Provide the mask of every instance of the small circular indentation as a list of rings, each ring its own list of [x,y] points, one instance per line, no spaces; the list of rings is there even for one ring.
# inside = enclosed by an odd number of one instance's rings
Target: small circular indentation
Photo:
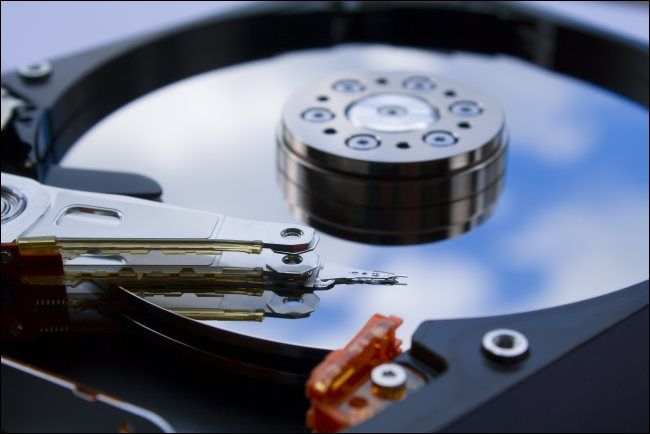
[[[336,91],[346,93],[359,93],[364,91],[365,87],[359,80],[353,79],[343,79],[335,82],[331,87]]]
[[[284,264],[289,265],[297,265],[301,263],[302,263],[303,259],[300,255],[292,255],[291,254],[283,256],[282,261]]]
[[[287,228],[283,230],[282,229],[281,236],[284,238],[298,238],[302,236],[304,234],[302,230],[298,228]]]
[[[408,77],[403,83],[403,86],[407,89],[415,91],[427,91],[432,89],[436,86],[433,80],[427,77],[421,76]]]
[[[527,338],[520,332],[510,329],[497,329],[489,332],[484,335],[482,341],[482,350],[488,357],[501,362],[513,362],[518,361],[527,356],[529,349],[529,343]]]
[[[376,148],[380,145],[380,141],[372,135],[364,134],[360,134],[351,137],[346,141],[346,145],[350,148],[356,150],[370,150]]]
[[[469,122],[463,121],[464,122],[459,122],[457,125],[458,127],[463,129],[467,129],[471,128],[471,124]]]
[[[378,115],[387,116],[402,116],[407,115],[408,111],[406,107],[399,105],[394,105],[388,104],[390,105],[383,105],[377,108]]]
[[[301,305],[302,305],[302,299],[299,297],[286,297],[282,300],[284,304],[290,307],[297,307]]]
[[[449,89],[444,92],[444,95],[448,97],[455,97],[457,94],[455,90]]]
[[[401,149],[406,149],[410,148],[410,147],[409,143],[405,142],[400,142],[396,144],[396,148],[397,147]]]
[[[316,108],[310,108],[304,111],[301,116],[303,119],[309,122],[314,122],[319,123],[328,121],[334,118],[334,113],[328,109],[315,107]]]
[[[423,138],[425,142],[433,146],[440,147],[445,147],[453,145],[457,143],[457,139],[451,132],[447,131],[433,131],[426,134]]]
[[[364,398],[359,396],[354,396],[356,397],[351,398],[349,402],[349,406],[354,409],[360,409],[364,408],[368,405],[368,401]]]
[[[332,135],[337,133],[337,130],[333,128],[328,128],[324,130],[323,131],[324,134]]]
[[[329,97],[325,95],[321,95],[317,97],[317,100],[323,102],[330,100],[329,99]]]
[[[454,114],[458,116],[465,117],[469,117],[476,116],[482,113],[483,109],[477,102],[471,101],[458,101],[450,106],[450,111]]]
[[[382,85],[386,85],[388,83],[388,79],[384,78],[385,77],[381,77],[376,79],[376,83]]]

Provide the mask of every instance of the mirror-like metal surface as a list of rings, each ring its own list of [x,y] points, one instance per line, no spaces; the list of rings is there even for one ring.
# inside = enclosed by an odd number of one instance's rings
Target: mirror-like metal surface
[[[26,205],[26,200],[22,193],[17,190],[8,187],[2,186],[1,195],[1,218],[3,224],[18,216],[24,209]]]
[[[347,110],[347,116],[354,125],[373,130],[391,132],[404,132],[426,128],[436,121],[438,117],[437,112],[433,107],[424,101],[413,96],[394,93],[382,93],[368,96],[353,103]]]
[[[468,231],[487,218],[494,208],[501,187],[507,153],[508,134],[502,110],[492,99],[461,84],[435,74],[410,71],[349,71],[324,78],[302,88],[291,96],[284,108],[278,136],[278,172],[288,201],[300,219],[321,230],[354,241],[383,244],[412,244],[444,239]],[[335,85],[343,80],[358,82],[356,92],[337,91]],[[327,108],[308,108],[315,100]],[[305,117],[305,113],[314,113],[313,117]]]
[[[280,138],[291,151],[309,160],[319,167],[350,174],[384,177],[411,178],[423,176],[446,176],[451,171],[460,170],[480,162],[500,148],[505,129],[503,109],[493,98],[458,80],[452,80],[434,70],[389,70],[372,68],[330,73],[313,71],[314,78],[304,86],[300,86],[287,98],[282,111]],[[428,133],[444,131],[454,137],[453,143],[432,146],[423,139]],[[307,121],[304,115],[312,108],[328,109],[333,116],[325,123]],[[355,81],[361,86],[357,92],[336,91],[335,84],[342,81]],[[466,113],[456,114],[453,108],[460,104],[461,108],[479,107],[480,113],[470,117]],[[437,84],[431,87],[421,84],[417,87],[409,85],[415,79]],[[429,73],[431,78],[418,75],[423,71]],[[409,147],[398,146],[406,142]]]
[[[503,192],[493,216],[484,224],[464,236],[437,243],[394,247],[369,245],[344,240],[320,232],[322,259],[357,268],[389,270],[408,276],[408,286],[390,287],[353,286],[336,288],[321,295],[319,309],[308,318],[293,320],[267,318],[261,323],[210,323],[216,327],[251,336],[308,347],[329,349],[343,346],[374,313],[399,315],[406,321],[398,331],[408,348],[411,335],[422,320],[490,315],[550,307],[596,296],[648,279],[648,111],[601,90],[539,69],[513,59],[462,54],[443,54],[396,47],[352,45],[294,53],[201,75],[154,92],[117,111],[87,133],[65,159],[66,166],[131,171],[153,177],[163,185],[165,202],[249,219],[287,221],[295,219],[277,181],[275,134],[283,105],[293,91],[319,77],[351,69],[393,70],[405,64],[409,69],[433,71],[489,93],[504,110],[510,131],[508,166]]]

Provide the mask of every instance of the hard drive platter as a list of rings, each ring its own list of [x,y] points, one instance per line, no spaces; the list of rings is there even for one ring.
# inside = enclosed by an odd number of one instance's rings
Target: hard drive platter
[[[603,90],[506,56],[494,57],[463,53],[447,54],[409,48],[356,44],[316,50],[305,50],[202,74],[152,92],[110,115],[82,137],[62,161],[65,166],[142,173],[161,182],[166,203],[252,219],[314,224],[304,212],[286,197],[278,167],[276,137],[283,107],[296,90],[329,76],[354,76],[356,71],[372,71],[377,77],[394,70],[426,71],[434,76],[449,77],[486,94],[504,109],[510,137],[503,189],[492,216],[470,232],[437,242],[390,246],[351,241],[319,230],[321,255],[358,268],[390,271],[407,276],[405,287],[356,286],[342,287],[318,294],[321,304],[307,319],[266,318],[263,322],[213,322],[209,325],[247,336],[309,348],[330,350],[344,346],[374,312],[393,314],[405,319],[398,332],[408,348],[409,338],[421,322],[430,319],[477,317],[535,310],[574,302],[611,292],[648,278],[648,134],[647,111]]]
[[[252,2],[238,10],[2,73],[2,100],[2,431],[216,431],[411,432],[648,431],[648,184],[648,46],[511,2]]]

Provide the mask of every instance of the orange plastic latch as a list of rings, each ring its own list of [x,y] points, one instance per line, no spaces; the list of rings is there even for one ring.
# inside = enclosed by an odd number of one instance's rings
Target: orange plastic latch
[[[337,432],[354,424],[360,416],[346,410],[348,401],[359,387],[367,381],[373,368],[381,364],[391,361],[402,352],[400,348],[402,341],[395,337],[395,330],[404,322],[400,318],[393,316],[387,317],[376,314],[367,323],[363,328],[344,349],[334,351],[327,356],[312,372],[306,386],[306,394],[312,403],[307,415],[307,424],[312,430],[320,432]]]

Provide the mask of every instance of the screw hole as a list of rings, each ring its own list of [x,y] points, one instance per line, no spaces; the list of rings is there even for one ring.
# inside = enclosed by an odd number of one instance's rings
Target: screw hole
[[[283,301],[284,304],[291,307],[296,307],[302,304],[302,300],[299,298],[286,297]]]
[[[297,255],[284,255],[282,259],[283,263],[289,265],[295,265],[300,264],[303,260],[301,256]]]
[[[388,83],[388,80],[385,78],[381,77],[376,80],[377,84],[384,85]]]
[[[410,148],[410,147],[409,143],[405,142],[398,142],[396,146],[401,149],[406,149]]]
[[[349,402],[349,406],[352,408],[357,409],[361,409],[367,406],[368,405],[368,401],[364,398],[359,396],[354,396]]]
[[[322,102],[330,100],[329,99],[329,97],[325,95],[320,95],[322,96],[318,96],[317,99],[318,101],[322,101]]]
[[[284,238],[298,238],[302,236],[303,235],[303,231],[301,229],[297,228],[286,228],[281,232],[281,236]]]
[[[455,97],[457,95],[455,91],[450,89],[445,91],[444,95],[448,97]]]
[[[508,349],[512,349],[515,345],[515,337],[511,335],[502,334],[495,337],[493,341],[495,345],[499,347],[499,348]]]
[[[333,128],[328,128],[324,130],[323,133],[330,135],[336,134],[337,132],[337,130]]]
[[[471,128],[471,124],[468,122],[461,122],[457,124],[459,128],[466,129],[467,129]]]

